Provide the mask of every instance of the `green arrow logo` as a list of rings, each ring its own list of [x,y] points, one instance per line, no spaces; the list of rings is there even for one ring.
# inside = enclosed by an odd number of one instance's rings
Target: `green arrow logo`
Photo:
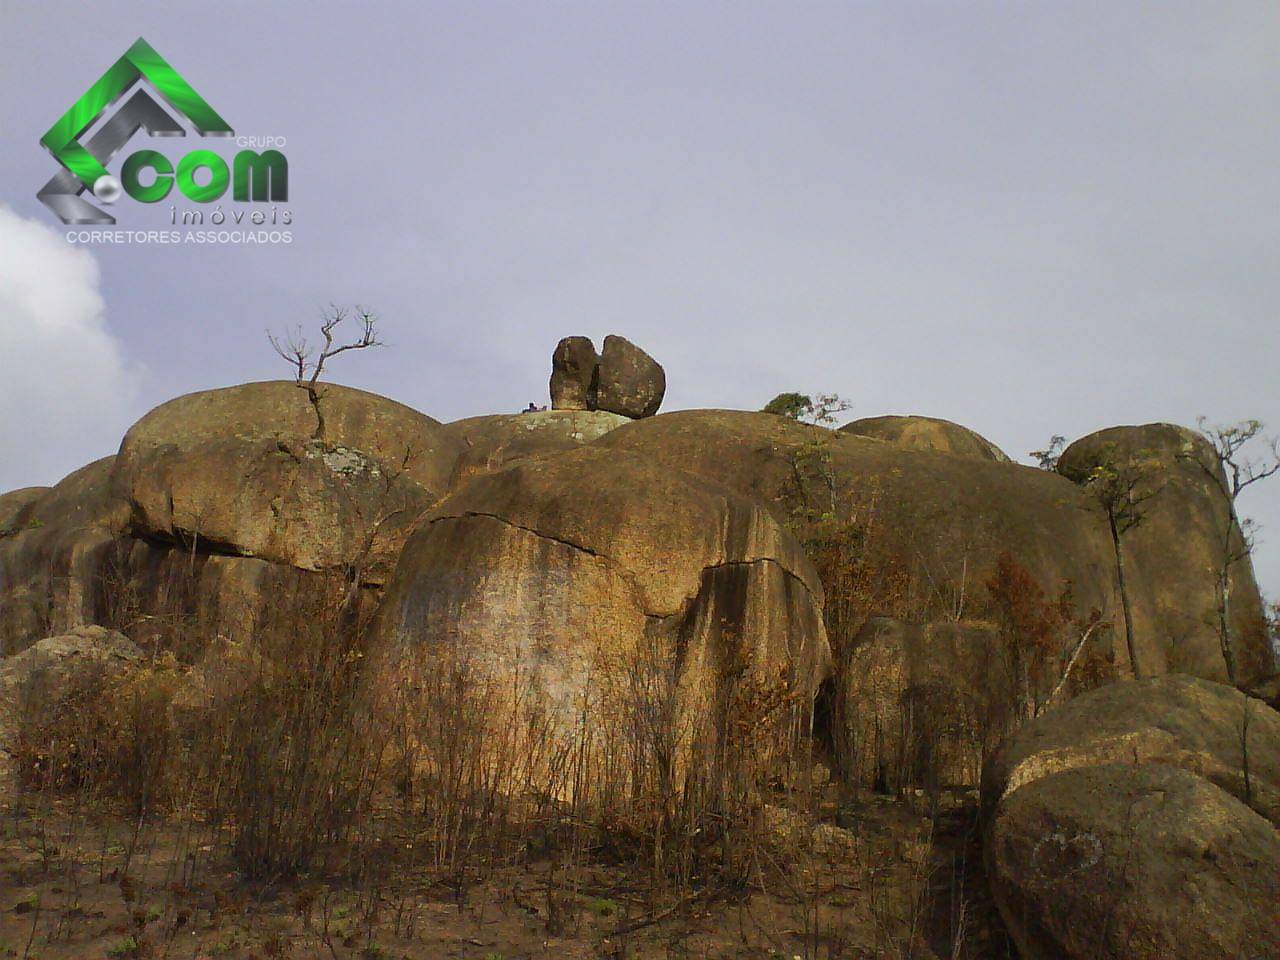
[[[40,140],[42,145],[87,188],[91,189],[97,180],[107,174],[104,164],[79,142],[80,137],[141,78],[145,78],[171,107],[190,122],[202,136],[232,136],[234,131],[223,119],[144,39],[140,38],[66,112]]]

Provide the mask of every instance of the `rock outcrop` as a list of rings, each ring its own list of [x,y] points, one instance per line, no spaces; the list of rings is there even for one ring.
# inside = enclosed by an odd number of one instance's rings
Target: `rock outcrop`
[[[0,534],[0,653],[15,653],[42,638],[101,621],[109,602],[107,573],[128,522],[128,504],[111,494],[109,480],[115,458],[107,457],[79,469],[17,511],[8,534]]]
[[[888,441],[910,449],[927,450],[984,460],[1010,462],[1009,458],[995,445],[974,431],[947,420],[913,415],[909,416],[881,416],[856,420],[841,427],[841,432]]]
[[[450,487],[455,489],[473,477],[499,470],[528,458],[571,449],[592,441],[628,421],[626,417],[602,411],[560,409],[516,414],[472,417],[444,425],[444,434],[460,441],[463,449],[456,461]]]
[[[1128,570],[1135,633],[1140,641],[1140,668],[1145,676],[1174,671],[1225,681],[1229,678],[1215,623],[1218,608],[1217,581],[1228,539],[1232,552],[1242,552],[1241,534],[1232,517],[1229,503],[1210,471],[1222,478],[1212,451],[1203,437],[1188,429],[1168,424],[1112,427],[1077,440],[1064,451],[1058,463],[1058,472],[1087,488],[1091,471],[1103,463],[1136,464],[1144,475],[1135,492],[1138,497],[1151,496],[1140,504],[1141,523],[1121,535],[1121,547]],[[1236,683],[1244,687],[1274,672],[1275,666],[1266,640],[1261,600],[1248,556],[1232,564],[1229,577],[1230,619]]]
[[[997,904],[1024,960],[1229,960],[1280,955],[1280,925],[1276,924],[1280,879],[1280,713],[1231,688],[1195,678],[1171,676],[1106,685],[1040,717],[1009,739],[984,772],[983,793],[987,872]]]
[[[1085,618],[1095,609],[1110,622],[1116,668],[1123,674],[1128,667],[1114,553],[1104,513],[1088,492],[1060,475],[1027,466],[941,454],[832,431],[764,413],[703,410],[676,412],[627,424],[596,441],[597,446],[638,453],[652,461],[712,478],[768,505],[779,520],[792,526],[815,552],[817,566],[837,575],[842,563],[824,564],[816,551],[832,548],[833,527],[856,533],[863,541],[850,556],[878,571],[897,571],[902,582],[893,595],[863,595],[854,606],[865,612],[831,633],[836,648],[851,641],[867,615],[888,615],[919,622],[960,618],[984,619],[985,586],[1004,552],[1027,570],[1050,598],[1069,582],[1076,614]],[[1138,656],[1153,674],[1174,668],[1215,678],[1226,675],[1216,631],[1206,622],[1202,592],[1179,593],[1161,586],[1171,556],[1183,550],[1183,535],[1172,528],[1173,517],[1146,530],[1155,547],[1132,562],[1130,574]],[[1241,662],[1264,662],[1269,655],[1264,636],[1240,630]],[[1163,622],[1179,624],[1176,660],[1165,655],[1168,639],[1153,627]],[[1261,614],[1251,582],[1239,590],[1240,606]],[[842,594],[828,578],[829,621]],[[1204,554],[1190,562],[1202,566],[1212,560]]]
[[[562,731],[586,708],[594,721],[606,726],[629,717],[626,696],[640,684],[656,698],[647,708],[676,704],[668,722],[677,740],[714,734],[714,711],[735,676],[782,684],[802,702],[811,697],[829,668],[829,651],[821,616],[822,588],[798,544],[762,507],[717,484],[649,460],[592,445],[551,457],[528,460],[499,473],[478,477],[436,507],[405,549],[380,611],[381,689],[389,689],[441,653],[465,659],[474,675],[499,678],[505,688],[527,682],[549,703]],[[689,744],[680,743],[687,764]]]
[[[666,386],[664,369],[647,353],[623,337],[610,335],[605,338],[602,354],[597,354],[589,338],[577,336],[561,339],[554,351],[550,390],[554,410],[600,410],[635,419],[653,416],[661,405]]]

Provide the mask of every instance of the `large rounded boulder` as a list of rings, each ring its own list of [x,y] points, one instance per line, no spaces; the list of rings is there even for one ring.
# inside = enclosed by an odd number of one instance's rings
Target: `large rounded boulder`
[[[1173,675],[1104,686],[1034,720],[1007,741],[983,772],[984,838],[988,878],[997,904],[1023,960],[1232,960],[1280,955],[1280,831],[1280,713],[1232,688],[1196,678]]]
[[[297,582],[303,571],[256,559],[211,553],[207,544],[171,545],[132,535],[129,502],[113,494],[111,478],[117,458],[107,457],[81,468],[25,504],[7,532],[0,532],[0,654],[14,654],[51,635],[60,635],[96,624],[122,630],[138,642],[168,647],[181,656],[194,655],[208,638],[221,634],[236,637],[251,634],[282,588]]]
[[[445,492],[461,445],[433,419],[384,397],[330,384],[321,385],[324,432],[317,436],[318,419],[306,393],[293,383],[280,381],[244,385],[181,396],[151,411],[129,430],[120,448],[113,476],[114,491],[131,505],[133,528],[143,537],[198,547],[201,541],[214,552],[256,557],[310,571],[357,565],[365,578],[377,583],[393,563],[404,536],[416,518]]]
[[[839,429],[844,433],[888,441],[910,449],[927,450],[982,460],[1009,462],[1009,458],[995,445],[974,431],[953,422],[932,417],[891,415],[860,419],[844,425]]]
[[[821,615],[822,587],[797,543],[761,506],[721,485],[650,460],[592,445],[553,456],[529,459],[501,472],[478,477],[436,507],[407,543],[380,612],[380,689],[394,688],[442,655],[465,661],[473,675],[499,679],[506,688],[527,684],[564,734],[586,713],[603,730],[636,715],[635,695],[652,696],[642,711],[674,737],[687,761],[689,743],[715,733],[716,704],[724,704],[730,686],[747,678],[783,686],[788,702],[808,703],[829,668],[829,652]]]
[[[1114,613],[1114,574],[1110,548],[1101,514],[1083,492],[1062,477],[1034,468],[904,448],[890,443],[811,426],[771,414],[702,409],[667,414],[625,425],[596,441],[596,446],[635,453],[667,467],[689,470],[756,498],[798,533],[813,556],[827,588],[827,613],[835,645],[850,643],[869,615],[885,615],[918,622],[984,618],[988,599],[985,587],[1006,552],[1033,575],[1047,596],[1056,597],[1069,582],[1075,607],[1084,616],[1094,609]]]
[[[661,405],[666,389],[665,373],[661,365],[642,349],[621,336],[610,335],[605,338],[599,364],[596,403],[598,409],[637,419],[654,416]]]
[[[1219,597],[1219,576],[1226,571],[1234,681],[1244,687],[1274,672],[1274,661],[1267,642],[1261,598],[1240,532],[1221,484],[1226,483],[1208,441],[1195,431],[1169,424],[1111,427],[1077,440],[1064,451],[1056,469],[1089,492],[1094,470],[1132,471],[1138,482],[1134,491],[1139,522],[1119,535],[1126,569],[1141,671],[1146,676],[1174,671],[1227,681],[1229,672],[1216,625]],[[1241,557],[1227,566],[1224,562],[1228,551]]]
[[[833,645],[849,644],[869,615],[886,615],[917,622],[992,618],[990,584],[1003,553],[1030,574],[1047,604],[1069,587],[1073,615],[1082,622],[1098,611],[1111,641],[1116,667],[1124,675],[1129,669],[1115,555],[1105,513],[1088,489],[1055,472],[1020,465],[912,449],[874,439],[832,431],[764,413],[700,409],[667,414],[623,426],[595,442],[604,447],[632,452],[718,480],[760,500],[802,537],[824,580]],[[1136,647],[1142,669],[1151,675],[1176,670],[1215,679],[1225,677],[1224,659],[1211,621],[1214,556],[1203,540],[1221,511],[1187,462],[1171,458],[1165,479],[1168,486],[1151,502],[1151,519],[1125,536]],[[1257,626],[1257,590],[1246,560],[1234,567],[1236,634],[1241,663],[1264,664],[1269,652]],[[1175,528],[1188,511],[1186,550]],[[1062,457],[1064,473],[1081,449],[1074,445]],[[1060,654],[1070,652],[1070,637],[1064,636]]]

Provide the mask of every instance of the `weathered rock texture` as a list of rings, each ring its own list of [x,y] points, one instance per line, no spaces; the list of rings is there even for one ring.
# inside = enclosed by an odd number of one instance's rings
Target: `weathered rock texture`
[[[80,469],[15,513],[9,534],[0,534],[0,653],[14,653],[42,638],[100,621],[108,602],[106,571],[127,523],[129,505],[111,495],[108,480],[115,458],[107,457]]]
[[[255,559],[211,554],[205,549],[189,550],[137,538],[129,532],[129,504],[112,495],[110,479],[115,458],[109,456],[75,472],[30,505],[19,516],[18,530],[0,538],[0,654],[17,653],[43,638],[97,623],[128,631],[138,642],[150,642],[163,634],[182,637],[196,650],[203,639],[221,633],[238,638],[250,634],[281,588],[296,581],[303,571]]]
[[[554,352],[550,388],[553,410],[600,410],[635,419],[653,416],[660,407],[665,391],[665,374],[662,367],[644,351],[623,337],[611,335],[606,337],[602,353],[597,354],[589,338],[575,336],[561,339]]]
[[[366,579],[377,582],[386,575],[412,522],[445,492],[461,443],[447,436],[435,420],[385,398],[334,385],[324,385],[325,437],[311,439],[317,420],[304,392],[290,382],[267,382],[191,394],[166,403],[143,417],[125,436],[113,474],[113,489],[132,506],[131,527],[142,537],[198,547],[202,540],[215,552],[261,558],[307,570],[321,570],[354,563],[364,567]]]
[[[835,647],[851,642],[868,615],[888,615],[919,622],[958,618],[985,619],[986,584],[1003,552],[1030,571],[1050,598],[1069,581],[1076,610],[1083,617],[1095,609],[1115,625],[1110,631],[1118,670],[1128,670],[1113,551],[1104,513],[1085,490],[1051,471],[920,450],[805,425],[770,414],[704,410],[671,413],[625,425],[596,441],[596,446],[638,453],[656,463],[697,473],[759,499],[806,541],[827,586],[827,617]],[[1159,548],[1135,557],[1130,570],[1138,653],[1144,667],[1155,674],[1174,667],[1216,678],[1226,674],[1215,630],[1205,620],[1203,587],[1180,598],[1177,591],[1162,586],[1171,555],[1184,551],[1184,537],[1171,520],[1154,524],[1145,532]],[[871,571],[897,571],[901,589],[880,591],[855,583],[853,595],[836,581],[854,562]],[[1267,655],[1264,637],[1241,631],[1242,661],[1259,662]],[[1170,660],[1159,624],[1179,624],[1178,659]],[[1200,560],[1175,560],[1175,572],[1184,563],[1201,569],[1211,559],[1201,554]],[[1257,591],[1251,583],[1238,591],[1242,608]],[[853,542],[833,545],[832,537],[856,533]],[[1193,534],[1189,554],[1199,551]]]
[[[1129,583],[1135,632],[1142,640],[1138,655],[1144,676],[1174,671],[1227,681],[1226,665],[1216,629],[1217,581],[1229,533],[1231,550],[1241,549],[1240,532],[1232,520],[1228,500],[1200,463],[1217,468],[1212,452],[1204,438],[1193,431],[1168,424],[1113,427],[1077,440],[1064,451],[1057,466],[1060,473],[1086,486],[1091,469],[1108,460],[1145,462],[1150,476],[1138,489],[1139,496],[1156,491],[1142,506],[1143,521],[1120,538],[1126,566],[1136,572]],[[1248,557],[1231,566],[1229,615],[1236,659],[1236,683],[1247,686],[1276,670],[1266,642],[1261,600]]]
[[[17,489],[0,495],[0,536],[13,533],[22,527],[24,514],[29,513],[31,507],[49,492],[50,488],[37,486]]]
[[[668,726],[687,759],[687,739],[714,731],[716,710],[735,676],[782,683],[805,702],[829,670],[829,652],[821,618],[822,589],[799,545],[764,509],[718,484],[595,444],[547,458],[528,460],[499,473],[478,477],[439,505],[406,546],[382,607],[383,689],[442,651],[464,659],[479,675],[500,677],[506,686],[527,682],[547,701],[563,732],[584,708],[601,725],[621,723],[640,706],[626,698],[647,690],[656,698],[648,707],[673,704]]]
[[[984,460],[1010,462],[1008,457],[995,445],[974,431],[947,420],[912,415],[914,416],[883,416],[856,420],[841,427],[840,432],[889,441],[910,449],[927,450]]]
[[[635,419],[653,416],[659,408],[665,393],[665,374],[663,369],[652,357],[623,337],[611,335],[605,338],[599,366],[597,400],[598,409],[612,412]]]
[[[564,338],[558,343],[553,353],[550,389],[553,409],[583,411],[596,409],[599,357],[589,337],[574,336]]]
[[[1106,685],[1038,718],[1010,739],[987,767],[983,785],[987,872],[997,904],[1024,960],[1229,960],[1280,955],[1280,832],[1280,713],[1231,688],[1195,678],[1172,676]]]
[[[250,634],[281,589],[298,584],[307,571],[358,565],[363,583],[376,587],[387,575],[414,520],[445,492],[463,442],[447,436],[438,423],[400,404],[360,391],[325,384],[326,440],[311,440],[316,422],[305,393],[289,382],[272,382],[193,394],[167,403],[142,418],[127,434],[119,455],[84,467],[47,491],[22,491],[4,496],[5,528],[0,533],[0,652],[18,652],[41,638],[92,623],[125,629],[136,641],[151,641],[160,630],[192,647],[177,653],[197,655],[202,642],[221,633],[238,638]]]
[[[628,421],[626,417],[602,411],[572,410],[556,410],[515,414],[473,417],[444,425],[445,434],[460,441],[463,448],[454,468],[451,487],[455,489],[475,476],[496,471],[528,458],[571,449],[592,441]]]

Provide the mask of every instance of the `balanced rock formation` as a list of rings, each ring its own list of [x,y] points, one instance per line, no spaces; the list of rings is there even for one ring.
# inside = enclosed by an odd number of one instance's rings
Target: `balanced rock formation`
[[[367,569],[366,578],[377,583],[390,567],[412,522],[445,492],[461,444],[444,433],[437,421],[391,400],[332,384],[323,385],[324,437],[313,437],[318,421],[305,393],[289,381],[250,384],[192,394],[172,400],[147,414],[125,434],[113,473],[113,487],[131,505],[133,529],[146,538],[196,546],[202,541],[215,552],[260,558],[306,570],[320,570],[358,563]]]
[[[986,869],[995,899],[1023,960],[1220,960],[1280,956],[1280,831],[1280,713],[1229,687],[1190,677],[1174,675],[1104,686],[1032,721],[1004,744],[983,775]]]
[[[599,369],[597,399],[597,408],[635,419],[653,416],[660,407],[666,387],[664,370],[652,357],[623,337],[612,335],[605,338]]]
[[[1229,677],[1215,623],[1218,607],[1218,575],[1223,570],[1227,543],[1233,553],[1247,553],[1221,485],[1226,481],[1205,438],[1194,431],[1169,424],[1112,427],[1077,440],[1062,453],[1057,471],[1088,489],[1092,470],[1103,465],[1131,465],[1143,475],[1135,492],[1140,499],[1141,522],[1120,536],[1126,567],[1133,571],[1129,584],[1135,631],[1140,640],[1139,665],[1142,675],[1182,672],[1223,681]],[[1245,687],[1275,671],[1275,665],[1267,644],[1261,599],[1247,554],[1229,566],[1229,614],[1235,682]]]
[[[625,417],[604,411],[580,409],[559,409],[506,415],[478,416],[443,425],[445,435],[460,441],[462,450],[455,464],[450,486],[453,490],[474,476],[497,471],[527,458],[571,449],[594,440],[629,420]]]
[[[856,420],[841,427],[841,432],[888,441],[910,449],[927,450],[984,460],[1010,462],[1009,458],[995,445],[974,431],[947,420],[913,415],[909,416],[881,416]]]
[[[571,336],[560,340],[553,353],[550,391],[553,410],[587,411],[596,409],[596,399],[600,359],[589,337]]]
[[[686,765],[693,741],[715,740],[717,703],[723,705],[729,684],[745,677],[782,685],[802,703],[811,698],[829,668],[829,652],[821,614],[822,588],[798,544],[762,507],[714,482],[594,444],[545,458],[529,459],[498,473],[478,477],[438,505],[408,542],[380,610],[380,689],[391,689],[441,656],[465,659],[471,675],[498,679],[505,690],[526,684],[548,703],[558,733],[565,733],[585,710],[601,730],[616,723],[637,723],[636,709],[662,711]],[[646,690],[652,701],[637,705],[633,698]]]
[[[550,384],[553,410],[601,410],[633,419],[650,417],[659,410],[665,391],[665,374],[662,367],[648,354],[623,337],[612,335],[605,337],[603,352],[598,356],[589,338],[575,336],[561,339],[553,354],[553,367]]]

